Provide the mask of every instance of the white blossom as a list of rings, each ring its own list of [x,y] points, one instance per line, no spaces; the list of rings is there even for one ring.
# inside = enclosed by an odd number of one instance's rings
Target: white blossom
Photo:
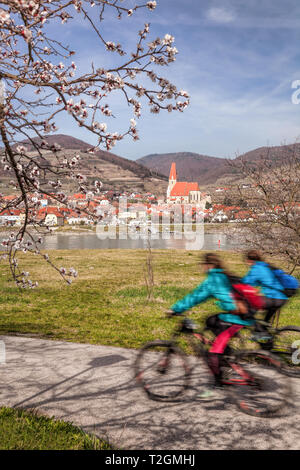
[[[156,8],[157,4],[158,3],[154,0],[155,1],[148,1],[147,4],[147,8],[152,11],[153,10]]]
[[[6,23],[10,21],[10,16],[9,12],[1,8],[0,9],[0,24],[2,23]]]

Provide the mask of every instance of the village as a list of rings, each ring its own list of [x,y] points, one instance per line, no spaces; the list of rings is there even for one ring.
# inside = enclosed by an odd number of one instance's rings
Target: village
[[[33,194],[28,196],[37,206],[36,219],[40,225],[49,227],[76,226],[92,226],[98,223],[116,225],[129,225],[143,223],[148,220],[155,219],[160,223],[170,217],[174,223],[174,213],[183,212],[191,217],[192,222],[199,220],[209,223],[217,223],[240,222],[251,220],[251,212],[237,205],[225,204],[214,202],[214,195],[200,190],[198,183],[181,182],[177,181],[176,165],[173,163],[170,170],[169,183],[165,199],[150,193],[127,192],[119,193],[112,190],[102,191],[100,195],[94,195],[92,199],[88,194],[80,193],[69,194],[67,203],[62,203],[57,200],[55,193],[42,195],[39,199]],[[4,209],[0,214],[0,226],[4,227],[19,226],[23,224],[25,216],[25,210],[12,208]],[[15,200],[16,196],[12,194],[2,198],[6,205]],[[229,188],[215,188],[214,193],[225,193]]]

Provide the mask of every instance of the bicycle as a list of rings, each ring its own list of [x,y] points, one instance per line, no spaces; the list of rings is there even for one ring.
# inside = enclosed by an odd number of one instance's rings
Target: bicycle
[[[158,340],[146,343],[139,351],[134,366],[135,377],[139,385],[141,385],[148,397],[154,400],[166,401],[175,400],[182,395],[189,386],[192,370],[189,364],[188,358],[178,343],[179,337],[185,335],[192,350],[197,357],[203,359],[207,366],[208,353],[213,341],[207,336],[207,329],[202,330],[186,316],[181,315],[182,319],[173,333],[170,340]],[[289,401],[291,390],[290,379],[282,375],[282,362],[268,351],[256,350],[246,350],[244,351],[230,351],[230,355],[222,355],[222,368],[230,372],[230,376],[223,379],[223,384],[227,386],[235,403],[240,410],[251,415],[261,417],[269,417],[281,410]]]
[[[249,340],[252,344],[256,343],[258,347],[262,348],[264,351],[268,351],[277,356],[282,362],[282,372],[291,377],[300,377],[300,327],[291,325],[279,328],[271,325],[271,324],[261,320],[256,320],[256,323],[263,325],[266,329],[266,332],[271,339],[263,340],[255,339],[254,328],[247,326],[236,335],[236,337],[238,344],[238,348],[248,349],[251,346]],[[252,337],[247,337],[247,331],[252,331]]]

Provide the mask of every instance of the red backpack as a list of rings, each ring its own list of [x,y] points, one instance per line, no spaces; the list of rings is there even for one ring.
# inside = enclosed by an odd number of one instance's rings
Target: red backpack
[[[234,300],[243,301],[248,305],[251,310],[259,310],[264,309],[265,305],[264,297],[260,295],[259,290],[256,288],[248,284],[243,284],[240,279],[235,277],[231,277],[230,280],[233,291]]]

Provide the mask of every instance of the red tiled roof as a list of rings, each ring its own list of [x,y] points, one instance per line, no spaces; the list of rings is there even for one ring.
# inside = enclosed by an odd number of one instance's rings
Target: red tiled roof
[[[70,196],[70,199],[86,199],[86,196],[84,194],[80,193],[75,193],[77,194],[72,194],[74,195]]]
[[[21,211],[17,209],[7,209],[1,212],[0,213],[1,216],[19,216],[21,213]]]
[[[57,207],[43,207],[45,208],[41,208],[38,212],[38,216],[41,217],[45,217],[49,214],[55,215],[58,217],[63,217],[62,213],[60,211]]]
[[[78,217],[78,213],[74,211],[70,211],[68,215],[68,218],[72,217],[76,217],[74,218]]]
[[[249,211],[239,211],[239,212],[235,214],[235,218],[238,219],[249,217],[251,217],[251,212]]]
[[[178,182],[177,182],[173,188],[170,195],[172,197],[179,197],[188,196],[190,191],[200,191],[198,183]]]
[[[15,199],[16,198],[18,197],[14,195],[7,195],[9,196],[4,196],[3,199],[9,201],[11,201]]]

